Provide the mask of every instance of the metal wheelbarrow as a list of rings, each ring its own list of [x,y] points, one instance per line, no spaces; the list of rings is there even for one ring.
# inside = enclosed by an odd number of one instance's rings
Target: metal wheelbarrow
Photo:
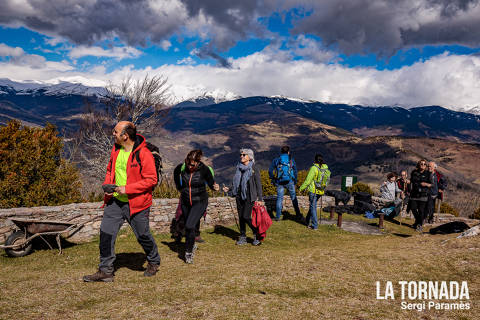
[[[17,230],[12,233],[6,240],[5,245],[0,245],[0,248],[5,249],[8,256],[15,257],[20,257],[25,256],[31,253],[33,248],[32,242],[35,238],[39,237],[47,244],[50,249],[54,249],[44,237],[45,236],[55,236],[60,255],[62,252],[61,241],[60,237],[68,238],[74,234],[86,224],[102,217],[100,216],[96,216],[80,223],[71,221],[72,220],[83,215],[79,215],[72,218],[68,221],[48,220],[17,218],[12,218],[11,221],[17,226]]]

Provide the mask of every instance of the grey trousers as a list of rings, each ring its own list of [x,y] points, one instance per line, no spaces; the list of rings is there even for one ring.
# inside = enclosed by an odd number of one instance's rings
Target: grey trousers
[[[129,204],[113,199],[105,207],[100,229],[100,260],[99,269],[104,272],[110,274],[114,272],[115,250],[115,243],[118,232],[125,220],[129,223],[139,243],[142,247],[147,257],[147,261],[153,264],[160,265],[160,258],[157,246],[149,228],[149,217],[150,207],[130,217]]]

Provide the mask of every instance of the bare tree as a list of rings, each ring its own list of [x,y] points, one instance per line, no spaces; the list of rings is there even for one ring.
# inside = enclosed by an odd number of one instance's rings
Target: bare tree
[[[103,176],[109,157],[112,144],[112,130],[116,122],[123,120],[132,121],[137,127],[140,132],[149,133],[165,122],[169,109],[169,91],[170,87],[167,83],[167,78],[160,76],[146,77],[141,80],[134,80],[130,77],[125,78],[120,85],[109,84],[105,89],[106,93],[100,99],[105,108],[101,108],[86,102],[86,109],[81,119],[79,130],[71,140],[72,145],[79,144],[75,157],[81,168],[91,177],[99,177]]]
[[[143,80],[138,80],[134,81],[131,77],[127,77],[119,86],[111,85],[106,87],[107,94],[102,98],[103,102],[107,107],[107,113],[111,115],[114,119],[118,121],[127,119],[140,126],[145,130],[152,130],[162,123],[168,111],[168,94],[170,87],[167,83],[167,78],[160,76],[155,76],[150,78],[147,74]]]

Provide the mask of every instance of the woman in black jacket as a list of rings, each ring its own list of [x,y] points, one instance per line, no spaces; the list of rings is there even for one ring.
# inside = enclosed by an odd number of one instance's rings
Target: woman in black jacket
[[[254,239],[252,245],[256,246],[261,244],[257,236],[258,230],[252,223],[252,212],[255,202],[263,205],[263,201],[262,186],[260,176],[260,171],[256,169],[254,162],[254,152],[250,149],[240,149],[240,161],[237,165],[235,174],[233,180],[232,195],[235,196],[239,218],[240,230],[240,236],[236,244],[239,245],[243,245],[247,244],[246,231],[246,223],[250,227],[254,235]],[[229,191],[229,187],[224,187],[223,189],[224,193]]]
[[[209,167],[204,164],[201,160],[203,154],[200,149],[189,151],[184,163],[179,164],[174,171],[174,179],[177,189],[181,194],[181,206],[185,221],[186,244],[185,245],[185,262],[190,264],[193,263],[194,252],[197,247],[195,243],[195,229],[206,209],[208,204],[208,194],[206,188],[206,184],[212,189],[218,191],[220,187],[214,181],[213,175]]]
[[[431,177],[430,173],[427,169],[427,162],[424,158],[418,162],[415,170],[411,174],[411,186],[410,203],[410,207],[413,213],[415,218],[415,222],[413,226],[417,231],[422,232],[423,230],[423,224],[427,208],[427,204],[429,189],[431,186]]]

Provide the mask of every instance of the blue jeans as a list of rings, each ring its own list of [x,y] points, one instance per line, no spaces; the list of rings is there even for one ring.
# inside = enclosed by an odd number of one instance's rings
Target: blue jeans
[[[288,191],[294,208],[297,216],[301,215],[298,204],[298,200],[296,196],[295,189],[295,185],[294,181],[290,181],[288,184],[284,185],[277,184],[277,189],[276,211],[276,218],[279,219],[281,215],[282,211],[283,203],[283,199],[285,191],[285,187]]]
[[[317,207],[317,201],[321,196],[317,194],[309,192],[309,199],[310,203],[309,210],[306,220],[306,224],[311,226],[314,230],[318,228]]]

